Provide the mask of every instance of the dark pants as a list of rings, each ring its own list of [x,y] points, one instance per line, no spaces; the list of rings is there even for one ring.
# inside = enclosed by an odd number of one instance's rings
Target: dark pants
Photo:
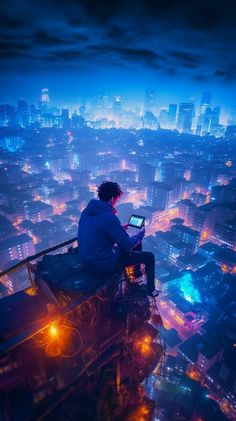
[[[150,293],[155,289],[155,257],[153,253],[146,251],[142,251],[142,243],[139,243],[131,252],[121,251],[119,262],[119,266],[123,269],[129,266],[135,266],[135,277],[142,275],[140,268],[140,264],[145,264],[145,270],[147,278],[147,287]]]

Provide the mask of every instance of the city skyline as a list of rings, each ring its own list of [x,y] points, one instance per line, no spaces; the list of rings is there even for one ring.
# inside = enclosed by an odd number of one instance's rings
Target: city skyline
[[[0,124],[4,127],[49,127],[78,128],[84,126],[95,128],[128,128],[138,129],[145,128],[154,130],[159,129],[177,130],[181,133],[190,133],[198,135],[208,134],[218,137],[224,136],[227,127],[236,126],[236,110],[234,107],[227,112],[223,107],[221,103],[215,103],[214,98],[211,91],[206,91],[201,94],[200,100],[196,102],[194,98],[190,97],[187,101],[176,103],[172,102],[165,106],[159,102],[158,93],[153,89],[149,88],[144,91],[142,101],[133,104],[128,100],[119,95],[109,95],[105,92],[100,92],[93,96],[74,105],[62,105],[54,100],[48,88],[42,88],[37,100],[33,104],[25,99],[18,99],[14,105],[8,103],[0,104]]]

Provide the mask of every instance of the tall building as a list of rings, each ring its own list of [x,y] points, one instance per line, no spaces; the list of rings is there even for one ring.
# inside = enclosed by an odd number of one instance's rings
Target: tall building
[[[207,91],[202,94],[198,119],[197,121],[196,134],[201,135],[203,131],[204,133],[208,132],[210,127],[211,119],[211,114],[212,112],[210,107],[211,101],[211,92]]]
[[[212,186],[211,191],[211,202],[218,203],[218,204],[223,203],[236,203],[236,188],[230,183],[229,185],[223,186],[215,185],[217,186]]]
[[[98,95],[97,94],[95,107],[96,111],[96,117],[98,118],[102,117],[107,109],[108,105],[108,96],[106,95],[102,92],[101,91]]]
[[[187,244],[191,247],[191,252],[195,253],[198,250],[200,238],[200,232],[183,225],[175,225],[171,228],[171,232],[175,235],[183,242]]]
[[[114,114],[120,114],[120,113],[122,109],[122,103],[121,98],[120,96],[116,96],[114,97],[113,106],[113,110]]]
[[[151,89],[147,89],[146,91],[145,98],[144,108],[144,112],[149,112],[153,114],[155,114],[156,110],[156,96],[155,91]]]
[[[2,267],[9,261],[14,260],[22,260],[34,254],[35,253],[35,249],[33,241],[31,237],[30,237],[26,234],[20,234],[22,235],[15,236],[1,241],[0,244],[0,263]]]
[[[173,188],[168,185],[164,183],[154,182],[148,186],[147,203],[148,206],[156,207],[164,210],[169,208],[173,201]]]
[[[177,112],[177,104],[169,104],[168,115],[168,124],[169,128],[174,128],[176,124]]]
[[[202,95],[201,99],[200,110],[200,114],[205,114],[206,108],[210,107],[211,101],[211,92],[209,91],[205,91]]]
[[[207,234],[207,236],[210,236],[212,232],[212,228],[215,222],[215,213],[216,205],[213,203],[209,203],[198,207],[196,207],[194,212],[193,221],[193,225],[192,223],[193,228],[199,231],[205,231]]]
[[[191,133],[191,131],[193,119],[195,112],[195,107],[193,103],[180,103],[178,115],[177,125],[177,129],[182,132],[187,133]]]
[[[171,161],[171,162],[165,161],[167,162],[162,162],[160,168],[160,177],[161,181],[166,182],[176,178],[183,178],[184,172],[184,165],[181,163]]]
[[[46,112],[48,108],[50,100],[49,96],[49,92],[48,88],[45,88],[41,89],[41,94],[40,98],[39,105],[41,112]]]
[[[155,181],[155,177],[156,169],[155,167],[149,164],[141,164],[139,165],[138,180],[139,182],[144,184],[146,185],[151,183]]]
[[[227,126],[225,134],[225,136],[228,140],[229,139],[235,140],[236,138],[236,125],[229,125],[231,126]]]
[[[22,100],[18,100],[17,107],[17,120],[18,124],[22,127],[27,127],[29,123],[29,106],[26,100],[20,99]]]
[[[69,110],[67,109],[62,109],[61,111],[62,115],[61,113],[62,128],[67,129],[70,127]]]
[[[165,129],[168,128],[168,111],[166,109],[162,109],[160,110],[159,119],[159,123],[162,129],[163,128]]]
[[[193,204],[193,202],[187,199],[184,199],[178,203],[179,216],[184,219],[185,224],[190,225],[192,225],[194,214],[195,208],[196,210],[196,205]]]

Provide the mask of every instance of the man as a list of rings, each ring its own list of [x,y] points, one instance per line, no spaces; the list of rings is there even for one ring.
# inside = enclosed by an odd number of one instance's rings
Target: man
[[[141,242],[145,234],[145,228],[142,228],[138,234],[130,237],[116,215],[116,211],[114,207],[123,193],[118,183],[107,181],[101,184],[98,188],[98,194],[99,200],[92,199],[82,214],[79,223],[78,234],[79,256],[89,271],[100,273],[111,273],[128,266],[144,264],[147,277],[147,287],[149,296],[156,296],[155,285],[155,258],[153,253],[145,251],[133,251]]]

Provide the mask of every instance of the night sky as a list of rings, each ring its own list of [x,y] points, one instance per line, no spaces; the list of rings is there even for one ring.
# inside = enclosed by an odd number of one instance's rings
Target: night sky
[[[157,91],[160,101],[164,103],[173,100],[187,100],[191,95],[198,100],[203,90],[208,89],[213,90],[215,102],[231,106],[236,103],[236,4],[234,0],[194,0],[110,0],[2,0],[0,5],[1,19],[0,25],[1,39],[0,43],[1,71],[0,80],[1,88],[0,101],[14,101],[20,97],[36,99],[42,87],[48,87],[54,100],[74,103],[79,98],[94,95],[103,90],[109,93],[137,98],[142,95],[145,88],[153,88]]]

